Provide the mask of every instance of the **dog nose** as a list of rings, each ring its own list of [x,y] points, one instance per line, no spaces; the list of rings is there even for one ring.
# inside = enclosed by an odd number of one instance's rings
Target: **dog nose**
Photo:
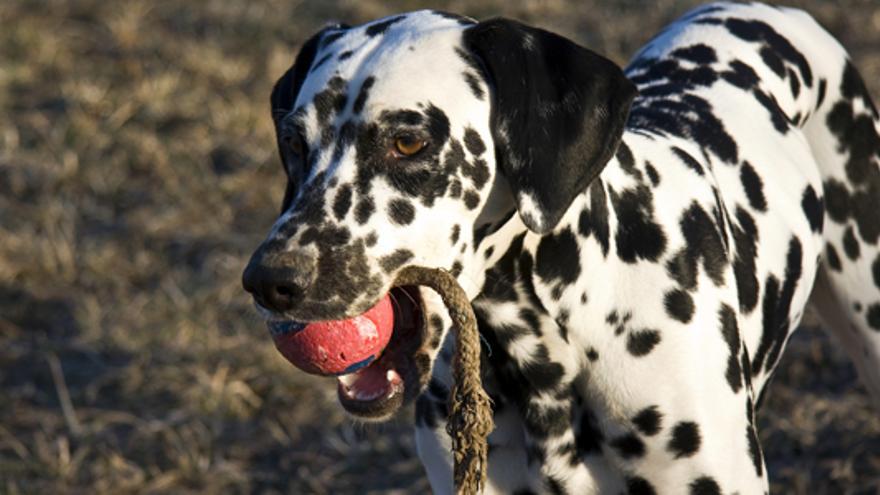
[[[250,293],[258,303],[266,308],[279,312],[291,311],[305,295],[314,280],[315,266],[314,259],[306,253],[295,251],[283,251],[263,245],[253,255],[244,271],[242,278],[242,284],[245,290]]]

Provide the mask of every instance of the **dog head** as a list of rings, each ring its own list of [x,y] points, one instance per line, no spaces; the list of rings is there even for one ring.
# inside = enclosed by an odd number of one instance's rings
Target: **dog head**
[[[329,26],[304,44],[295,62],[276,84],[271,99],[279,149],[287,180],[281,214],[246,268],[242,282],[271,322],[349,319],[366,311],[389,291],[396,304],[394,334],[382,357],[360,374],[400,379],[376,398],[359,401],[350,389],[367,386],[356,376],[340,377],[340,401],[350,413],[366,419],[385,419],[424,388],[449,323],[444,306],[434,292],[413,287],[394,287],[398,270],[409,264],[450,269],[473,298],[478,295],[483,263],[473,252],[475,232],[511,218],[515,210],[526,228],[541,234],[552,230],[573,200],[603,168],[616,149],[635,89],[615,64],[557,35],[501,18],[481,23],[433,11],[423,11],[382,19],[359,27]]]

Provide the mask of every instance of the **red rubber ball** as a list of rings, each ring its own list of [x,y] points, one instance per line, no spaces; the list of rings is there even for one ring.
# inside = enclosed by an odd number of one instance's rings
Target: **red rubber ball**
[[[342,320],[312,322],[274,336],[275,345],[282,355],[295,366],[308,373],[320,375],[338,375],[351,373],[366,366],[379,357],[391,338],[394,322],[391,300],[387,294],[373,307],[364,313],[350,319]]]

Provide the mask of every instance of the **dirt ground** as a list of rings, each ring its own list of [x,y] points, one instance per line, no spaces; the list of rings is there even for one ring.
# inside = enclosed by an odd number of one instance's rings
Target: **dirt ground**
[[[334,385],[296,372],[278,355],[240,287],[240,270],[276,215],[283,189],[268,110],[270,86],[290,63],[300,43],[329,19],[357,23],[398,11],[430,6],[483,18],[501,14],[561,32],[622,63],[662,25],[689,9],[692,1],[438,1],[219,1],[3,0],[0,7],[0,493],[425,493],[428,489],[405,418],[379,427],[347,422],[336,403]],[[872,409],[850,363],[821,331],[807,328],[793,339],[759,418],[774,493],[880,493],[880,413]],[[880,2],[873,0],[795,2],[812,13],[849,48],[875,98],[880,98]]]

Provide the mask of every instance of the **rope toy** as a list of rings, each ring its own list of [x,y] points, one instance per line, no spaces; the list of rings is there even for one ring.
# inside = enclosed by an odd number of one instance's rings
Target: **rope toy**
[[[453,322],[456,351],[453,361],[454,386],[452,392],[452,401],[446,429],[451,438],[454,462],[454,483],[457,494],[475,494],[481,492],[486,477],[488,445],[487,438],[493,427],[493,421],[490,400],[482,387],[480,373],[480,338],[472,308],[466,294],[447,270],[408,266],[401,271],[396,280],[396,285],[420,285],[429,287],[440,295]]]

